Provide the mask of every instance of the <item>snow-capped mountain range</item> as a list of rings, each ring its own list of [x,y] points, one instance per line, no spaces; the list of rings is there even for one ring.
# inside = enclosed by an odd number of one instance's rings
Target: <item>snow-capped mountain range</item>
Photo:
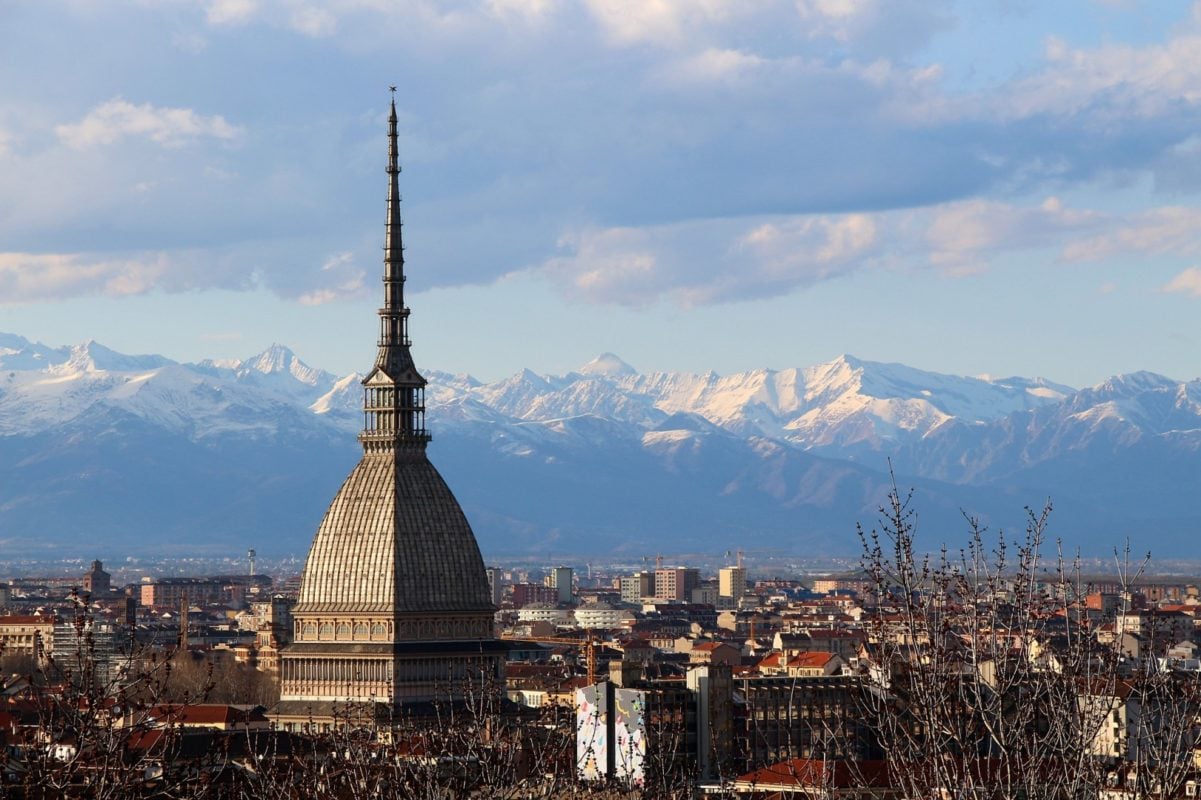
[[[1127,538],[1167,555],[1189,555],[1201,516],[1193,501],[1201,485],[1201,381],[1181,382],[1148,373],[1126,374],[1081,391],[1043,379],[950,376],[845,356],[811,367],[732,374],[640,373],[615,355],[605,354],[564,376],[524,371],[493,384],[427,369],[432,459],[455,489],[487,554],[526,551],[582,553],[644,548],[676,552],[744,547],[838,554],[856,552],[855,523],[871,525],[886,490],[890,463],[903,487],[914,486],[923,531],[954,542],[962,533],[961,508],[1002,526],[1022,526],[1023,507],[1054,498],[1056,531],[1071,543],[1103,551]],[[94,342],[55,348],[0,333],[0,547],[16,551],[91,546],[108,554],[149,549],[304,552],[326,504],[359,455],[355,434],[361,424],[359,375],[337,376],[309,366],[279,344],[242,361],[180,364],[158,355],[123,355]]]

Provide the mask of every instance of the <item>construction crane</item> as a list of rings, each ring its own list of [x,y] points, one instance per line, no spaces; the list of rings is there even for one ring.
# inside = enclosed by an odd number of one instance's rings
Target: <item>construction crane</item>
[[[584,651],[589,685],[596,684],[597,665],[596,659],[599,643],[590,629],[585,640],[567,637],[533,636],[524,636],[502,635],[502,639],[533,642],[545,644],[561,644],[582,647]]]

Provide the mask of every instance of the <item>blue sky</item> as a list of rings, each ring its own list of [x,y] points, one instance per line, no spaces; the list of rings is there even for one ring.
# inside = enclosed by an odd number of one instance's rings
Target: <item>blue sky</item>
[[[179,360],[247,356],[278,340],[309,362],[339,373],[367,367],[372,359],[383,214],[387,86],[398,84],[412,330],[419,364],[494,379],[525,367],[560,373],[611,350],[642,370],[732,370],[809,365],[844,353],[947,372],[1039,375],[1078,386],[1142,368],[1185,379],[1201,375],[1201,3],[1107,0],[498,0],[13,0],[0,4],[0,328],[54,345],[94,338],[125,352],[159,352]]]

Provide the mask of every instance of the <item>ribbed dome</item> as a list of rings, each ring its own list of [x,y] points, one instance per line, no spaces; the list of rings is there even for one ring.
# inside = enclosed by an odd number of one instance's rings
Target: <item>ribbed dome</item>
[[[316,534],[304,568],[299,601],[293,613],[331,613],[492,612],[484,565],[472,530],[452,492],[421,449],[404,452],[366,452],[332,502]]]

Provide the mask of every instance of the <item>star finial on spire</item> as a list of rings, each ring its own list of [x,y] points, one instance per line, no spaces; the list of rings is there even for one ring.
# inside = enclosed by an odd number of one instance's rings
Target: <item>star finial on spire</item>
[[[397,90],[397,86],[395,85],[390,85],[389,88],[390,92],[394,95],[395,94]]]

